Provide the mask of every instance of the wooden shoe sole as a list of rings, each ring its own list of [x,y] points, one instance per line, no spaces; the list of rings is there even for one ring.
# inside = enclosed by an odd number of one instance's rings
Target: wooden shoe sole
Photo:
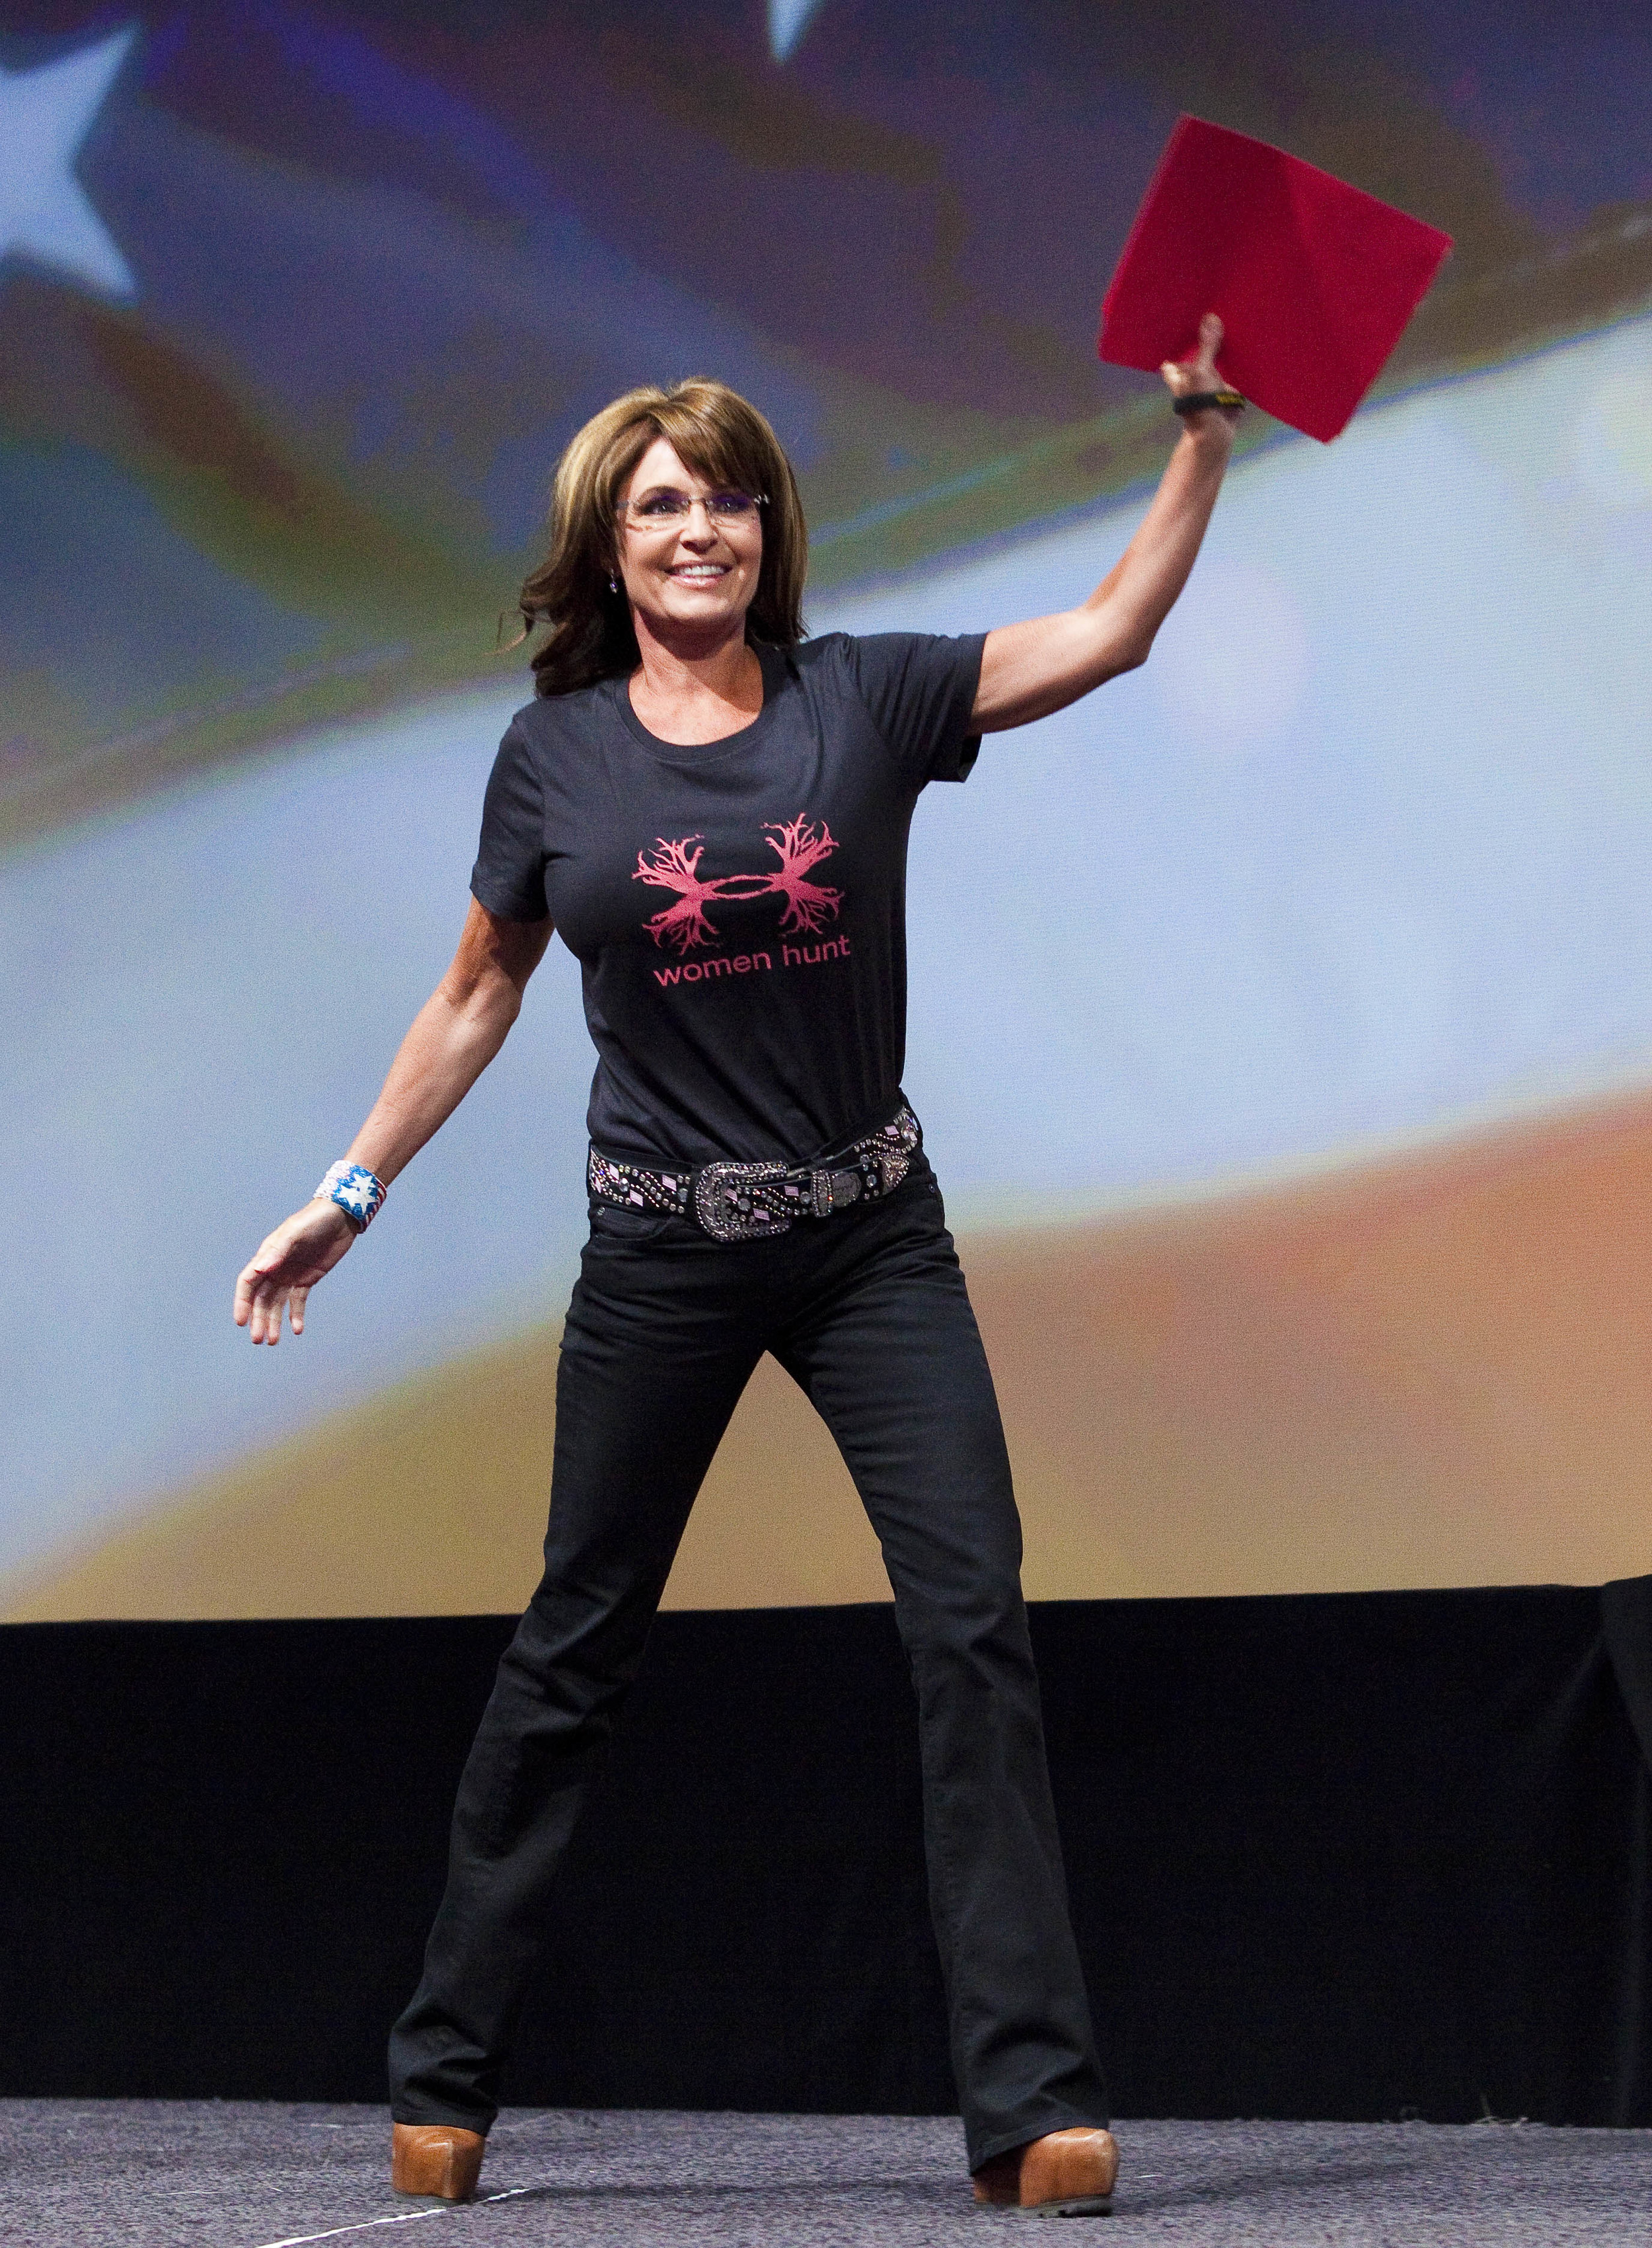
[[[1118,2165],[1118,2148],[1109,2131],[1096,2128],[1073,2128],[1049,2134],[988,2161],[973,2176],[973,2192],[978,2208],[1036,2217],[1109,2214]]]
[[[458,2127],[440,2125],[411,2125],[397,2122],[393,2125],[392,2185],[398,2193],[426,2202],[461,2203],[474,2197],[485,2143],[482,2135]]]

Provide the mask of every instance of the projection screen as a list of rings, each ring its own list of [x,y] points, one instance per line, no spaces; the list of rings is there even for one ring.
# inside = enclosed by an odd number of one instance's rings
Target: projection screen
[[[1601,1580],[1650,1568],[1652,1299],[1652,29],[1644,10],[1363,4],[877,6],[845,0],[540,5],[221,5],[0,8],[0,463],[10,558],[0,587],[4,1297],[0,1613],[12,1619],[461,1613],[520,1607],[537,1576],[558,1324],[585,1226],[583,1119],[591,1064],[571,957],[554,946],[504,1052],[277,1352],[253,1350],[229,1319],[235,1272],[348,1141],[458,936],[488,766],[530,677],[498,629],[537,552],[551,464],[585,416],[633,382],[714,373],[768,412],[798,465],[811,527],[810,628],[979,630],[1082,600],[1123,549],[1174,435],[1160,387],[1095,360],[1096,306],[1164,136],[1183,110],[1262,136],[1451,231],[1457,247],[1376,394],[1329,448],[1251,415],[1205,551],[1148,665],[1056,718],[989,741],[966,787],[928,792],[913,827],[908,1074],[998,1374],[1027,1532],[1027,1590],[1047,1599]],[[762,1367],[711,1475],[666,1594],[679,1607],[884,1598],[879,1556],[828,1437],[777,1367]]]

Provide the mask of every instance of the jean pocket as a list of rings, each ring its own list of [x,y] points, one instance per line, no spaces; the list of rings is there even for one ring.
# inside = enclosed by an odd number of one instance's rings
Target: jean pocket
[[[685,1230],[686,1222],[669,1213],[593,1202],[590,1206],[590,1230],[593,1237],[606,1237],[634,1244],[647,1243]]]

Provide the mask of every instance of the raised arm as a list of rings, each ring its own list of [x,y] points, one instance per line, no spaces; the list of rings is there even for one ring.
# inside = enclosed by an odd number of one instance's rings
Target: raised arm
[[[388,1185],[447,1119],[500,1049],[518,1013],[526,984],[543,956],[553,930],[550,920],[530,924],[502,920],[472,900],[454,962],[407,1031],[376,1102],[348,1151],[348,1160],[366,1167]],[[308,1292],[347,1251],[357,1234],[345,1213],[331,1201],[311,1200],[272,1231],[239,1276],[235,1294],[234,1321],[249,1326],[252,1342],[278,1342],[284,1310],[295,1334],[302,1333]]]
[[[1149,510],[1118,564],[1082,605],[1074,610],[993,630],[986,637],[972,725],[983,732],[1017,727],[1063,708],[1119,673],[1140,667],[1191,572],[1223,480],[1233,438],[1234,410],[1213,407],[1189,415]],[[1160,373],[1175,396],[1193,395],[1224,388],[1213,362],[1224,332],[1219,318],[1208,313],[1201,324],[1198,352],[1193,361],[1165,364]]]

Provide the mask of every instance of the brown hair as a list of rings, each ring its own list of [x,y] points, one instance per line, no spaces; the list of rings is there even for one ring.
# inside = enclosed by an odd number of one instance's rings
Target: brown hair
[[[641,387],[612,401],[583,427],[563,451],[555,473],[547,559],[524,580],[519,602],[526,635],[543,624],[550,634],[531,659],[538,696],[561,695],[635,669],[640,655],[624,589],[611,591],[610,579],[617,573],[616,527],[620,496],[648,446],[664,435],[690,468],[717,483],[766,497],[760,580],[747,615],[747,640],[787,647],[805,636],[800,603],[807,565],[807,531],[793,472],[775,435],[761,413],[727,386],[709,378],[691,378],[665,388]]]

